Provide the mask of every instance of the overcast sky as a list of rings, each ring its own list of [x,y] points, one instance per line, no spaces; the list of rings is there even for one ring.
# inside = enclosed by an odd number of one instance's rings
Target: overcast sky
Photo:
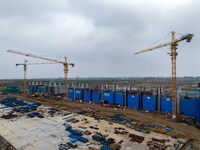
[[[171,61],[170,56],[166,54],[170,51],[169,46],[150,52],[137,55],[133,55],[133,53],[146,48],[166,35],[170,35],[170,31],[177,31],[176,38],[178,38],[182,35],[188,33],[193,33],[194,37],[191,43],[187,43],[183,41],[179,43],[177,63],[177,76],[200,76],[200,53],[199,49],[200,29],[200,22],[199,18],[200,12],[200,1],[196,0],[101,0],[0,0],[0,47],[1,51],[0,66],[0,78],[23,78],[23,66],[16,67],[14,63],[22,63],[25,59],[30,62],[45,62],[40,60],[5,52],[8,48],[61,60],[63,60],[64,55],[68,57],[69,62],[75,63],[75,68],[69,68],[69,77],[118,77],[171,76]],[[58,77],[63,77],[63,65],[57,65],[34,65],[28,66],[27,78]],[[170,41],[170,36],[164,40],[155,44],[165,43]]]

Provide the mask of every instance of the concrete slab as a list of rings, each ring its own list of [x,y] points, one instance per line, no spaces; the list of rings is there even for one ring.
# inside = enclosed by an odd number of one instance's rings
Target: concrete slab
[[[123,125],[115,123],[111,126],[108,121],[102,120],[98,121],[91,117],[80,115],[74,114],[66,115],[68,116],[57,115],[54,117],[49,117],[48,112],[47,114],[48,107],[41,106],[40,109],[44,112],[45,116],[43,119],[35,117],[33,118],[28,118],[25,114],[21,114],[22,116],[10,120],[0,119],[0,134],[6,139],[15,147],[20,150],[53,150],[58,149],[58,144],[62,142],[70,142],[70,138],[67,136],[71,133],[66,132],[63,123],[67,123],[71,125],[73,129],[84,131],[87,130],[91,131],[93,134],[99,132],[106,136],[107,133],[108,137],[106,138],[114,138],[117,143],[121,140],[125,141],[121,145],[123,150],[130,150],[134,149],[135,150],[148,149],[146,142],[151,140],[152,137],[162,138],[170,140],[169,145],[173,145],[173,143],[177,143],[177,139],[174,139],[169,136],[156,133],[153,132],[149,134],[138,132]],[[129,133],[131,133],[145,137],[145,140],[140,144],[135,142],[131,142],[129,138],[128,139],[128,134],[122,135],[118,134],[118,135],[114,134],[114,130],[117,126],[118,129],[120,127],[125,129]],[[80,142],[76,142],[78,149],[86,150],[89,146],[99,149],[102,145],[92,139],[92,135],[84,135],[84,137],[88,138],[89,142],[85,144]],[[71,123],[66,121],[71,118],[74,118],[80,121],[76,123]],[[0,106],[1,110],[1,113],[7,113],[8,109],[4,110],[2,106]],[[92,129],[88,126],[95,126],[99,128],[98,130]],[[84,117],[88,121],[81,121]],[[85,127],[86,129],[79,128],[79,126]]]

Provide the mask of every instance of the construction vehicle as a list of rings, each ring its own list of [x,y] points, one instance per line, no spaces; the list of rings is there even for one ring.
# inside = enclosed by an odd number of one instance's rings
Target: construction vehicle
[[[51,62],[55,64],[63,64],[64,68],[64,99],[66,100],[68,96],[68,92],[66,91],[68,91],[67,82],[68,71],[68,67],[70,64],[73,68],[74,66],[74,64],[72,63],[68,63],[67,61],[67,57],[64,57],[64,61],[62,61],[54,59],[41,56],[27,53],[22,52],[10,49],[8,49],[7,52],[14,53],[14,54],[23,55],[29,57],[35,58],[48,61],[49,62]]]
[[[32,97],[38,97],[39,95],[38,91],[37,93],[36,91],[33,95],[32,93]]]
[[[176,50],[179,42],[184,41],[182,40],[187,40],[185,41],[190,42],[193,36],[193,34],[187,34],[182,36],[178,39],[175,39],[175,33],[173,30],[171,33],[172,37],[170,42],[163,44],[158,45],[153,47],[142,50],[138,52],[134,53],[135,55],[146,52],[152,51],[156,49],[161,48],[166,46],[171,45],[171,51],[172,52],[168,53],[171,57],[172,67],[172,119],[176,119],[177,113],[177,90],[176,73],[176,60],[177,54]]]

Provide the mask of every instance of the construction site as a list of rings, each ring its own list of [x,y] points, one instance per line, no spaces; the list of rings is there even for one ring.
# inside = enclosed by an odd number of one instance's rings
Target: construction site
[[[200,79],[198,65],[199,57],[198,42],[199,36],[198,25],[198,16],[200,3],[193,0],[173,1],[162,2],[154,0],[150,2],[145,0],[138,1],[106,1],[100,0],[92,1],[88,0],[82,1],[62,0],[58,2],[54,0],[46,1],[27,1],[19,0],[19,2],[3,2],[0,11],[0,34],[2,54],[0,60],[1,64],[0,83],[0,150],[200,150]]]
[[[68,79],[68,65],[74,67],[74,63],[68,63],[66,56],[63,61],[41,56],[8,49],[7,52],[43,60],[48,61],[44,63],[28,63],[26,59],[24,63],[16,63],[16,67],[22,65],[24,68],[24,80],[14,81],[10,81],[2,80],[2,93],[0,103],[0,121],[1,149],[16,149],[39,150],[54,149],[65,150],[69,149],[108,150],[128,150],[136,149],[140,150],[144,149],[159,150],[186,150],[200,149],[200,125],[200,110],[199,85],[198,80],[193,81],[190,79],[176,78],[176,52],[177,46],[180,41],[185,41],[190,42],[194,34],[187,34],[176,40],[174,36],[175,32],[172,32],[172,41],[134,53],[137,54],[146,52],[166,46],[171,46],[172,74],[172,78],[165,78],[161,79],[153,78],[149,79],[142,78],[112,79],[101,79],[97,80],[87,79],[83,80],[73,79]],[[64,76],[63,80],[55,81],[49,81],[48,79],[38,80],[31,80],[27,79],[27,66],[31,65],[50,64],[52,63],[62,64],[64,68]],[[177,88],[177,81],[181,88]]]

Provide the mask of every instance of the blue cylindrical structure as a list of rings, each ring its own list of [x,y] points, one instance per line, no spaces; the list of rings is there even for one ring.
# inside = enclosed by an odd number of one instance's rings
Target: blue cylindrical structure
[[[157,109],[157,96],[153,95],[150,95],[146,96],[148,95],[143,95],[142,100],[142,108],[145,110],[152,111],[156,111]]]
[[[200,124],[200,101],[199,97],[198,99],[196,98],[192,98],[194,99],[182,99],[180,102],[180,113],[187,116],[192,116],[196,118],[196,122],[199,122]]]
[[[68,98],[73,99],[74,99],[74,89],[72,88],[68,88]]]
[[[32,94],[34,93],[34,86],[36,85],[29,85],[28,88],[29,93]]]
[[[114,101],[116,105],[117,104],[121,106],[124,106],[124,93],[121,91],[117,92],[115,92],[115,93],[114,99],[115,97]]]
[[[135,95],[137,94],[128,93],[127,95],[127,99],[128,107],[130,108],[134,108],[139,109],[140,107],[139,102],[140,98],[139,100],[139,94]]]
[[[114,104],[115,103],[114,100],[114,96],[115,96],[113,91],[103,91],[103,100],[108,102],[110,104]]]
[[[84,93],[83,100],[87,102],[93,101],[92,100],[92,90],[90,89],[84,89]]]
[[[75,99],[79,100],[83,100],[83,89],[75,89]]]
[[[162,105],[160,105],[161,107],[160,106],[161,112],[166,113],[172,113],[172,98],[162,97],[161,100],[160,104]]]
[[[199,124],[200,122],[200,99],[198,99],[197,106],[198,112],[197,116],[198,115],[196,118],[196,120]]]
[[[92,95],[92,101],[96,103],[100,103],[101,97],[101,91],[99,90],[93,90]]]

